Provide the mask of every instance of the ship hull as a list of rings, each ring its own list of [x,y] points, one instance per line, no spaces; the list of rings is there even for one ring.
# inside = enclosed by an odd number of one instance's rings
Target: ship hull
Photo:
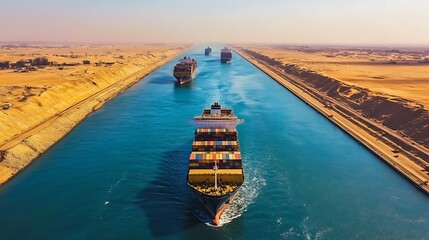
[[[193,188],[191,187],[196,194],[199,200],[207,210],[209,212],[212,219],[212,224],[217,225],[221,224],[220,223],[220,218],[221,216],[228,206],[230,202],[234,197],[239,189],[222,196],[210,196],[197,191]]]
[[[204,51],[206,56],[210,55],[212,51],[213,50],[209,47],[207,47]]]
[[[231,58],[222,58],[221,60],[221,64],[222,63],[228,64],[231,63]]]
[[[187,82],[192,81],[195,77],[195,72],[196,72],[195,70],[192,74],[183,76],[178,76],[174,75],[176,79],[178,84],[183,84]]]

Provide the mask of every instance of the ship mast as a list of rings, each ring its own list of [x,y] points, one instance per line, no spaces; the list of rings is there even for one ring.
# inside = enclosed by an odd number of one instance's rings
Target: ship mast
[[[215,190],[217,190],[217,169],[218,171],[217,161],[215,161],[215,164],[213,168],[214,169],[215,177]]]

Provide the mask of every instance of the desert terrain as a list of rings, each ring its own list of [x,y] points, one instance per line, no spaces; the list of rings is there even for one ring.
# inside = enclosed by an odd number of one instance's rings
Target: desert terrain
[[[7,66],[0,70],[0,184],[6,181],[59,140],[90,113],[100,108],[104,103],[117,95],[146,75],[164,64],[181,53],[189,46],[179,45],[151,45],[146,45],[4,45],[0,47],[0,66]],[[41,59],[45,59],[47,63],[42,65],[32,66]]]
[[[338,80],[345,83],[363,88],[370,89],[372,92],[407,99],[422,105],[427,109],[429,108],[429,50],[421,49],[403,49],[405,50],[391,49],[361,48],[321,48],[299,47],[252,45],[251,50],[261,53],[284,64],[294,64],[303,69],[307,69]]]
[[[359,141],[398,171],[424,190],[429,193],[428,181],[429,177],[429,95],[429,64],[428,59],[429,51],[420,49],[405,49],[401,50],[357,48],[327,48],[293,47],[273,45],[235,45],[234,50],[247,59],[333,122]]]

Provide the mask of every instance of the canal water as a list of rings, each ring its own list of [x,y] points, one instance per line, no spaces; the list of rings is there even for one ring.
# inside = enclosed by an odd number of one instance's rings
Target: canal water
[[[429,199],[361,145],[240,56],[233,54],[232,64],[219,64],[220,46],[213,46],[212,56],[203,56],[204,45],[190,50],[180,57],[189,56],[196,59],[199,65],[196,80],[178,87],[171,72],[178,59],[168,63],[90,116],[61,141],[10,182],[0,188],[0,239],[277,239],[429,239]],[[246,180],[234,202],[223,216],[221,227],[208,226],[209,217],[188,187],[185,180],[194,127],[187,121],[200,113],[214,101],[231,108],[245,122],[238,127]]]

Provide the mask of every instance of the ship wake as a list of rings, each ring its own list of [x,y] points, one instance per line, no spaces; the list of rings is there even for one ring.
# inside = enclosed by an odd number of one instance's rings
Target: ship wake
[[[250,172],[246,171],[245,173],[247,177],[244,183],[239,190],[236,195],[232,200],[230,204],[222,215],[220,219],[220,225],[213,225],[210,217],[204,209],[199,210],[194,214],[207,225],[213,227],[220,227],[231,222],[235,219],[240,217],[243,214],[259,195],[260,191],[265,185],[266,181],[259,172],[260,171],[251,169]]]

